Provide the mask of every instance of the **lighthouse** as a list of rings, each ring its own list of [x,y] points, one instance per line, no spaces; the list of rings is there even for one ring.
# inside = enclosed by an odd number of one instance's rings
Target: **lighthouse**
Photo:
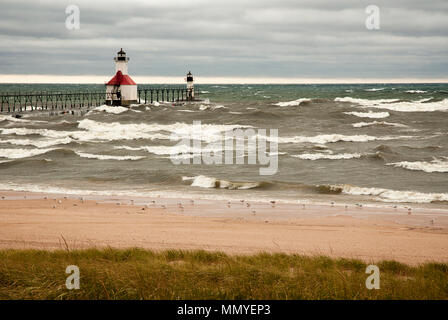
[[[186,77],[187,87],[187,99],[190,100],[194,100],[194,81],[193,76],[191,72],[192,71],[189,71]]]
[[[106,105],[112,105],[116,106],[119,105],[123,106],[127,106],[134,103],[137,103],[138,99],[137,90],[137,85],[128,74],[128,68],[127,64],[129,60],[122,48],[117,54],[118,55],[114,58],[115,64],[115,75],[110,81],[106,83]]]

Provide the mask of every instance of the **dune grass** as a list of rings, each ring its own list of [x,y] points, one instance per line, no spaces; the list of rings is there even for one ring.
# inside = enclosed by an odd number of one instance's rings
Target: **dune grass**
[[[364,284],[368,276],[365,272],[367,264],[358,260],[342,259],[331,259],[323,256],[309,257],[295,255],[262,253],[248,256],[231,256],[217,252],[169,250],[156,252],[140,249],[113,249],[109,248],[68,251],[20,250],[0,250],[0,299],[448,299],[448,264],[429,263],[415,267],[408,266],[394,261],[384,261],[377,264],[380,269],[380,290],[368,290]],[[68,275],[64,271],[68,265],[77,265],[80,270],[80,290],[68,290],[64,284]]]

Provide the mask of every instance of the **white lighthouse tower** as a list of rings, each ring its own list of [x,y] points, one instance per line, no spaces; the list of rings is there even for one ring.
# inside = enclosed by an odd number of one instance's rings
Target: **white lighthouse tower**
[[[190,100],[194,100],[194,81],[193,76],[191,72],[192,71],[189,71],[186,77],[187,87],[187,99]]]
[[[125,53],[122,49],[116,54],[118,55],[114,58],[115,64],[115,70],[116,74],[110,81],[106,83],[106,105],[116,105],[127,106],[134,103],[137,103],[138,98],[137,91],[137,85],[128,74],[128,68],[127,64],[129,60]]]

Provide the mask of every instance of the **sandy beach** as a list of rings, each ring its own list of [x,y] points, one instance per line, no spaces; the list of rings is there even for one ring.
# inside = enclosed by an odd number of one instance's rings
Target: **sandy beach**
[[[79,249],[93,247],[97,248],[110,246],[115,248],[138,247],[157,250],[162,249],[200,249],[225,252],[231,254],[247,254],[261,252],[278,252],[308,255],[325,255],[333,257],[358,258],[368,262],[393,259],[404,263],[415,264],[432,261],[448,262],[448,214],[424,209],[412,209],[411,215],[405,207],[393,208],[360,207],[340,205],[301,205],[235,202],[203,200],[149,199],[115,199],[111,197],[93,199],[88,197],[38,194],[5,191],[0,193],[0,248],[29,249]]]

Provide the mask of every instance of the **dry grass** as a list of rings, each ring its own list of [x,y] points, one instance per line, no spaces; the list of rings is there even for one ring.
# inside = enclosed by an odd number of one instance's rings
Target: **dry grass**
[[[448,299],[448,264],[429,263],[415,267],[408,266],[394,261],[385,261],[378,263],[381,273],[381,288],[377,290],[367,290],[365,286],[366,275],[365,270],[367,265],[362,261],[343,259],[331,259],[327,257],[306,257],[297,255],[275,254],[264,253],[248,256],[231,256],[217,252],[168,250],[159,252],[137,249],[95,249],[71,251],[9,250],[0,250],[0,299]],[[65,283],[67,275],[64,271],[68,265],[76,265],[81,269],[80,290],[67,290]]]

